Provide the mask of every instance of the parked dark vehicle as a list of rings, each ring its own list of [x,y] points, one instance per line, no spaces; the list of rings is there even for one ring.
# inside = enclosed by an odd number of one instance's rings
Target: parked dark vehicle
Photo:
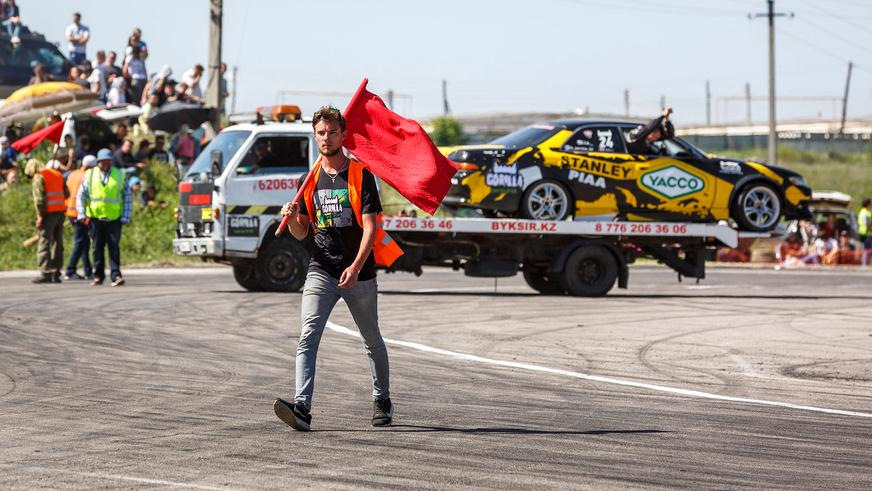
[[[42,64],[50,81],[65,81],[72,66],[71,62],[63,55],[55,44],[47,41],[43,35],[28,32],[27,27],[22,27],[22,33],[19,44],[13,45],[10,38],[6,35],[0,35],[0,98],[6,98],[17,89],[27,85],[33,75],[33,67],[38,63]]]

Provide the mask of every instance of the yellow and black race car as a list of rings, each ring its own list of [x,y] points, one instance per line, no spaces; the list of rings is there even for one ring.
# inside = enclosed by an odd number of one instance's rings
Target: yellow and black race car
[[[772,230],[783,217],[788,219],[809,218],[808,204],[812,194],[802,176],[787,169],[755,162],[709,156],[679,138],[662,138],[647,145],[647,154],[627,154],[627,140],[640,123],[573,119],[565,119],[528,126],[484,145],[443,149],[459,168],[443,204],[451,208],[468,207],[480,209],[486,216],[505,215],[544,220],[562,220],[567,218],[675,221],[713,221],[733,219],[741,230],[762,232]]]

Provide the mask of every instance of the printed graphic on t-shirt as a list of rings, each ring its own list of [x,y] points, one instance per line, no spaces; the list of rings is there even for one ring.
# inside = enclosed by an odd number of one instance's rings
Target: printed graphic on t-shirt
[[[325,228],[330,227],[339,228],[352,226],[353,216],[353,211],[350,205],[347,188],[340,189],[318,189],[316,195],[315,203],[316,219],[315,223],[318,228]]]

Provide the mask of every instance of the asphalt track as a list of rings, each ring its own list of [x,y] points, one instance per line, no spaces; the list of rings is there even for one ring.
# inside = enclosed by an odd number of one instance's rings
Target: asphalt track
[[[275,396],[292,397],[292,359],[299,330],[299,294],[251,294],[237,287],[228,268],[196,270],[128,271],[126,287],[90,287],[85,284],[33,285],[22,275],[0,274],[0,478],[1,488],[191,488],[195,489],[396,487],[449,488],[839,488],[870,489],[872,476],[872,272],[820,271],[712,270],[704,282],[677,283],[673,272],[644,267],[631,272],[630,289],[599,299],[536,296],[518,279],[472,279],[450,271],[429,270],[422,276],[380,275],[382,332],[388,338],[396,416],[393,428],[372,429],[368,364],[346,308],[338,305],[319,353],[312,433],[297,433],[275,418],[271,405]]]

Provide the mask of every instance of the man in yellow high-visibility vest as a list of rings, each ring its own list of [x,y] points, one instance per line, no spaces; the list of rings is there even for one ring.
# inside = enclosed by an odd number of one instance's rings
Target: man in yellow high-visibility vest
[[[858,232],[860,239],[864,244],[864,249],[868,249],[872,248],[872,208],[872,200],[867,198],[862,201],[861,208],[858,214],[857,221],[858,219]]]
[[[88,222],[91,229],[93,242],[94,278],[91,285],[101,285],[105,279],[105,261],[104,248],[108,246],[111,278],[111,286],[121,286],[125,282],[120,269],[120,245],[122,225],[130,223],[132,207],[132,196],[123,170],[113,166],[113,154],[108,148],[100,149],[97,155],[98,166],[87,171],[78,192],[77,203],[78,219]]]

